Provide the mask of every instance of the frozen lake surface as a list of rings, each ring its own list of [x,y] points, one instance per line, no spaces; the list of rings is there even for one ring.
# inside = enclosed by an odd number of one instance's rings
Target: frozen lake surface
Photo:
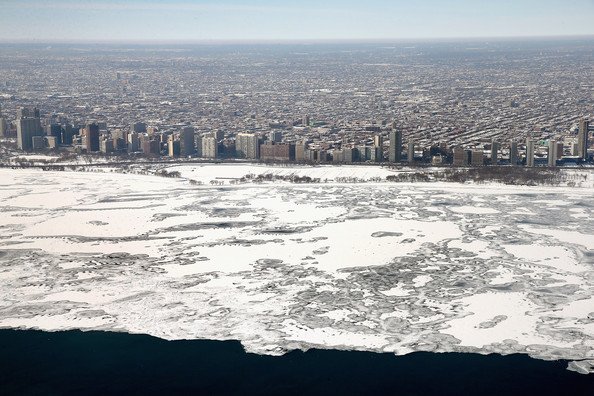
[[[480,186],[443,183],[379,183],[347,184],[334,181],[339,177],[384,178],[392,171],[377,167],[268,168],[256,165],[187,165],[175,168],[184,176],[179,179],[112,173],[43,172],[38,170],[0,170],[0,327],[16,328],[110,330],[149,334],[167,339],[237,339],[251,352],[277,355],[293,349],[326,348],[407,353],[414,351],[500,353],[523,353],[539,359],[569,359],[571,369],[586,372],[594,362],[594,192],[593,188]],[[320,184],[265,183],[215,186],[207,182],[266,172],[297,172],[301,175],[329,180]],[[189,183],[188,179],[204,182],[203,186]]]

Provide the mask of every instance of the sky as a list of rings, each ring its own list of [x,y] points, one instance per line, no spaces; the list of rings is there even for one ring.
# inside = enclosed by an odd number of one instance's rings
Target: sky
[[[170,1],[142,0],[117,1],[113,0],[0,0],[0,41],[67,42],[143,41],[147,42],[206,41],[282,41],[335,40],[380,40],[454,38],[594,35],[594,0],[340,0],[174,0]]]

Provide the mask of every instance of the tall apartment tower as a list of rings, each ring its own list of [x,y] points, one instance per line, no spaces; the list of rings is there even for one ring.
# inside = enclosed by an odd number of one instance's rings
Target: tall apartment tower
[[[531,139],[527,139],[526,144],[526,166],[530,167],[534,167],[534,141]]]
[[[401,162],[402,156],[401,158],[402,144],[402,131],[397,130],[393,127],[392,131],[390,131],[389,136],[390,143],[389,150],[389,161],[393,163],[397,163]]]
[[[98,124],[94,123],[86,125],[83,131],[83,135],[85,139],[85,145],[87,152],[96,152],[100,151],[99,128]]]
[[[17,144],[19,149],[27,151],[33,149],[33,137],[44,135],[39,116],[39,110],[35,109],[31,110],[27,108],[19,108],[17,111]]]
[[[556,159],[560,159],[563,157],[564,153],[564,144],[562,141],[558,141],[556,144]]]
[[[297,142],[296,146],[295,147],[295,160],[298,162],[302,162],[306,160],[307,144],[307,143],[303,141],[301,142]]]
[[[375,161],[378,162],[383,162],[384,158],[383,155],[383,136],[379,134],[374,136],[375,157]]]
[[[202,135],[198,133],[195,133],[194,141],[196,150],[196,155],[197,157],[201,157],[203,156],[202,149]]]
[[[70,123],[66,122],[63,126],[62,137],[62,143],[67,145],[71,145],[73,141],[73,137],[74,133],[73,127]]]
[[[204,136],[202,139],[202,156],[205,158],[209,158],[214,159],[218,157],[218,145],[216,137],[212,136]]]
[[[493,140],[491,144],[491,165],[497,165],[498,163],[498,158],[499,160],[498,154],[500,147],[500,143],[494,140]]]
[[[481,149],[473,149],[471,152],[471,165],[474,166],[483,166],[484,164],[484,157],[483,150]]]
[[[587,159],[588,157],[587,151],[588,145],[588,137],[590,126],[590,121],[585,119],[580,121],[579,127],[578,138],[578,155],[580,158]]]
[[[379,147],[383,147],[383,136],[379,134],[374,136],[374,146]]]
[[[7,134],[7,123],[5,118],[3,117],[2,112],[1,105],[0,108],[0,137],[5,137]]]
[[[254,134],[246,133],[239,133],[236,137],[236,154],[238,158],[254,159],[258,159],[260,156],[260,146],[258,136]]]
[[[453,150],[453,166],[468,166],[469,164],[469,160],[468,151],[461,147],[455,147]]]
[[[193,127],[184,127],[180,133],[180,156],[187,156],[191,155],[195,153],[195,133]]]
[[[62,144],[62,139],[63,131],[61,125],[55,123],[51,123],[51,124],[46,125],[46,132],[47,136],[51,136],[55,138],[56,142],[57,145]]]
[[[177,156],[180,154],[180,141],[176,139],[174,135],[170,135],[169,134],[167,143],[168,151],[168,156],[172,157]]]
[[[141,146],[140,141],[140,137],[139,133],[135,132],[129,132],[131,133],[127,133],[127,151],[130,153],[137,152],[140,150]]]
[[[518,147],[517,142],[513,141],[512,141],[510,143],[510,165],[514,166],[518,164]]]
[[[409,163],[414,163],[414,161],[415,147],[414,142],[409,142],[408,144],[407,159]]]
[[[552,139],[550,139],[548,143],[548,167],[552,167],[556,166],[557,156],[557,142]]]

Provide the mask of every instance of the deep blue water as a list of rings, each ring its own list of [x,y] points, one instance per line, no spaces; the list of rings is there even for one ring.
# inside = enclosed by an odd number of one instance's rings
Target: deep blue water
[[[167,341],[144,335],[132,335],[123,333],[70,331],[52,333],[37,331],[0,330],[0,395],[95,395],[118,394],[167,395],[171,394],[308,395],[527,395],[594,395],[594,375],[582,375],[566,370],[567,361],[550,362],[535,360],[523,355],[500,356],[496,355],[415,353],[398,357],[391,354],[324,350],[294,351],[280,357],[263,356],[245,353],[238,342],[200,341]]]

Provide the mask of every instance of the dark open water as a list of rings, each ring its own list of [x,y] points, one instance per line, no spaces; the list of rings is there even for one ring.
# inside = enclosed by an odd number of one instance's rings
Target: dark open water
[[[513,395],[594,395],[594,375],[582,375],[565,370],[567,362],[545,362],[522,355],[502,356],[496,355],[415,353],[399,357],[389,354],[324,350],[294,351],[280,357],[246,354],[238,342],[198,341],[167,341],[144,335],[132,335],[123,333],[70,331],[53,333],[37,331],[0,330],[0,395],[95,395],[118,394],[168,395],[172,394],[309,395]]]

